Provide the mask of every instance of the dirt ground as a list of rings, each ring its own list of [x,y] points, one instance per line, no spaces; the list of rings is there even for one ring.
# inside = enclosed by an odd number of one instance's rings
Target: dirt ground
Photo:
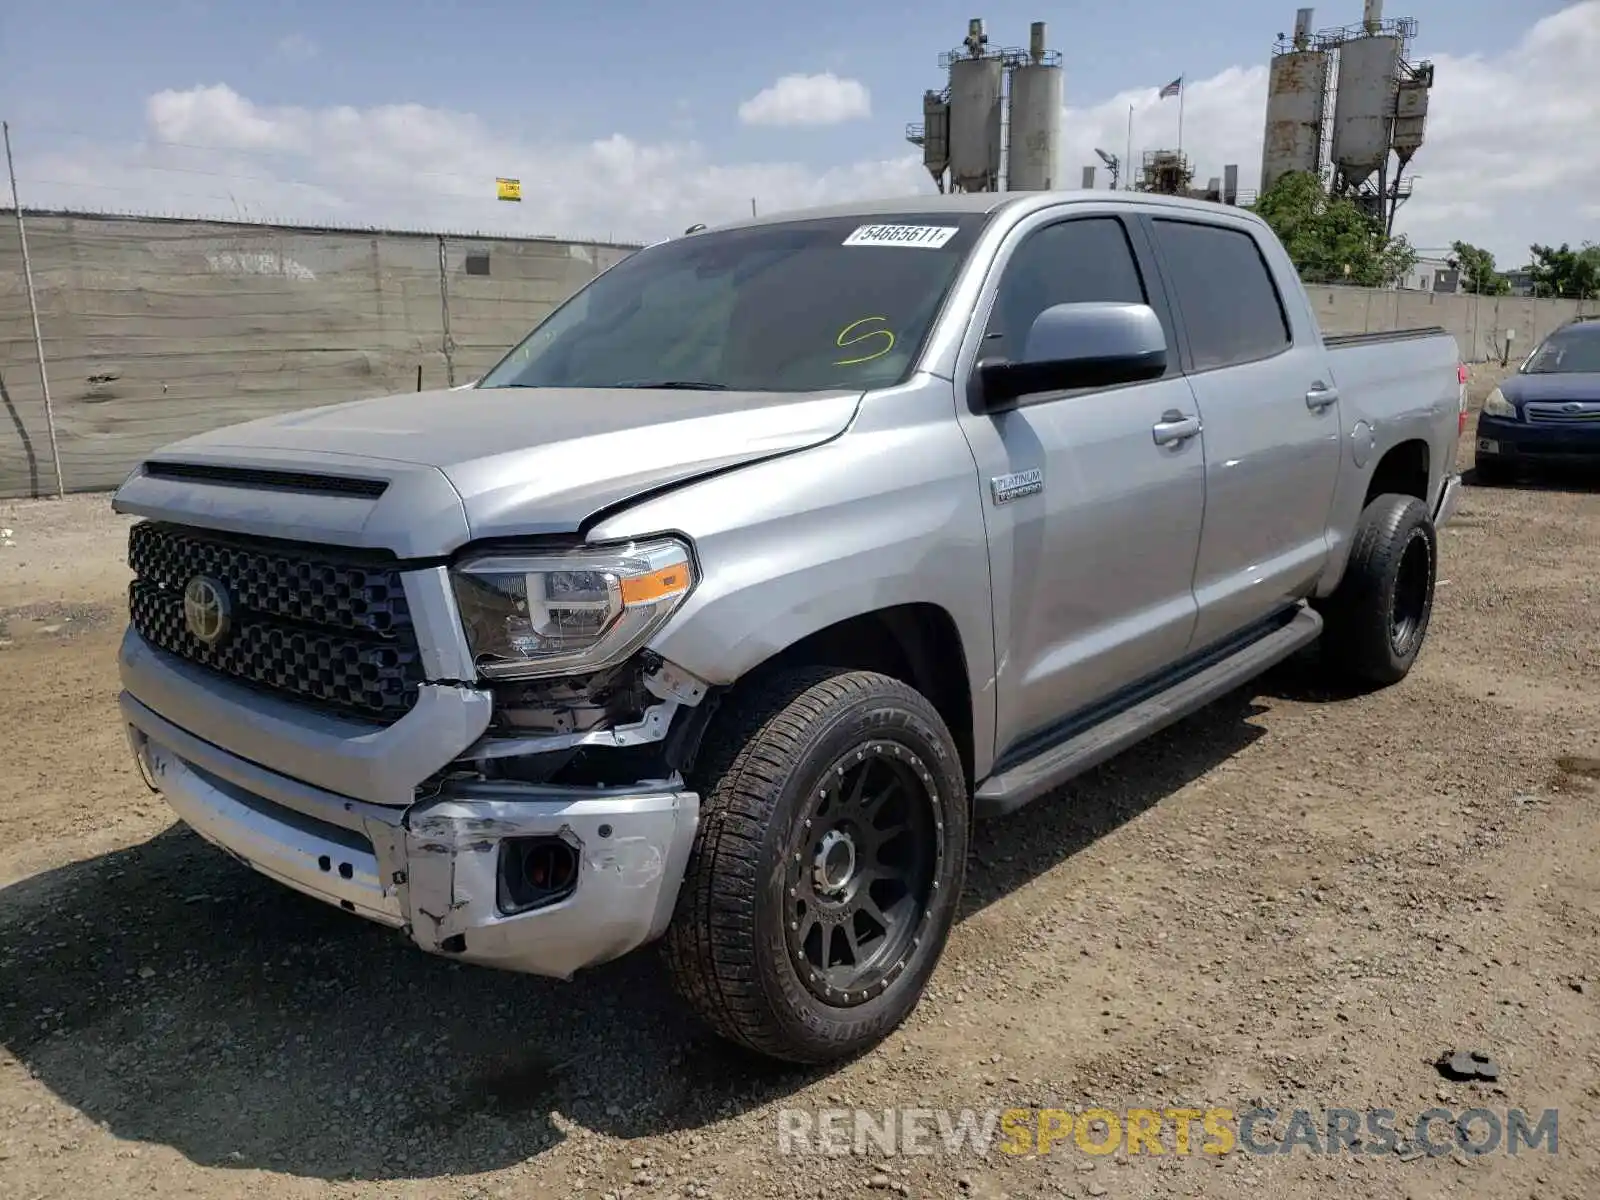
[[[880,1050],[831,1073],[774,1069],[715,1043],[681,1014],[648,952],[564,985],[458,967],[411,951],[392,934],[283,891],[197,842],[137,780],[114,713],[125,525],[99,496],[1,507],[0,656],[0,1194],[16,1198],[193,1197],[947,1197],[1572,1197],[1600,1197],[1600,568],[1600,481],[1579,479],[1465,493],[1458,521],[1444,532],[1437,608],[1423,660],[1403,685],[1360,698],[1321,691],[1311,666],[1295,662],[1010,821],[979,828],[964,913],[924,1004]],[[1070,1141],[1050,1155],[780,1156],[780,1109],[1251,1106],[1395,1110],[1401,1129],[1426,1108],[1559,1109],[1558,1152],[1424,1155],[1088,1155]],[[1483,1049],[1501,1068],[1497,1082],[1448,1083],[1432,1064],[1451,1049]]]

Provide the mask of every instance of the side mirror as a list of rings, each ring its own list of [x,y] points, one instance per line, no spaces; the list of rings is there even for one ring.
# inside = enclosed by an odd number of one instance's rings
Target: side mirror
[[[1167,369],[1167,344],[1164,330],[1155,312],[1148,305],[1111,302],[1059,304],[1043,310],[1031,325],[1020,360],[986,359],[978,364],[982,409],[1000,412],[1024,396],[1044,392],[1109,386],[1160,378]]]

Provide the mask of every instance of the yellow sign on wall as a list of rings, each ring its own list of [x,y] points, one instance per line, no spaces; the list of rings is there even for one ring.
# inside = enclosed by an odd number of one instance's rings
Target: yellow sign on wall
[[[522,198],[520,180],[508,178],[497,178],[496,182],[497,190],[497,198],[502,201],[509,201],[520,202]]]

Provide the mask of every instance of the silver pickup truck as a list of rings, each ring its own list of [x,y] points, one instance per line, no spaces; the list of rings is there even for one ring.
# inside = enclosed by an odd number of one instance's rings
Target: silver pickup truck
[[[884,1037],[918,1002],[958,911],[973,818],[1012,812],[1321,638],[1326,669],[1375,687],[1400,681],[1419,655],[1433,604],[1438,526],[1454,509],[1464,400],[1454,339],[1439,330],[1325,339],[1283,247],[1251,213],[1182,199],[1091,192],[942,196],[793,213],[690,234],[636,252],[569,299],[472,388],[346,403],[219,430],[156,452],[118,490],[114,507],[130,515],[131,623],[121,650],[121,711],[144,777],[195,831],[263,874],[461,961],[558,978],[658,941],[677,990],[714,1030],[763,1054],[806,1063],[845,1057]]]

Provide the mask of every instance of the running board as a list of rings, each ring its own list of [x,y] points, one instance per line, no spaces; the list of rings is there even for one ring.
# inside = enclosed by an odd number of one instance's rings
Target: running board
[[[1172,687],[1122,711],[1002,773],[985,780],[975,792],[975,814],[981,818],[1008,815],[1073,778],[1222,697],[1316,640],[1323,627],[1317,612],[1305,606],[1292,620],[1220,661],[1176,682]]]

